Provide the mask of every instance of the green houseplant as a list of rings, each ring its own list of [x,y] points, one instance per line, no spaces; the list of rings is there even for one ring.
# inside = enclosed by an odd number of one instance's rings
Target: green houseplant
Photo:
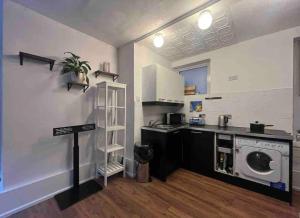
[[[66,57],[61,63],[63,65],[62,74],[71,73],[71,81],[74,82],[84,84],[89,84],[89,80],[87,76],[89,70],[91,70],[91,68],[87,61],[80,61],[80,57],[71,52],[66,52],[63,54],[68,54],[72,55],[70,57]]]

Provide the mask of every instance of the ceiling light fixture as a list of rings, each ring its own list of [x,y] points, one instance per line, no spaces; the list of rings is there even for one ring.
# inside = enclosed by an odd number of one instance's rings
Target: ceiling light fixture
[[[198,27],[203,30],[204,30],[208,29],[211,25],[213,20],[211,13],[208,11],[203,11],[200,15],[198,19]]]
[[[163,34],[157,34],[154,38],[153,42],[154,46],[158,48],[162,47],[164,43],[164,39],[162,35]]]

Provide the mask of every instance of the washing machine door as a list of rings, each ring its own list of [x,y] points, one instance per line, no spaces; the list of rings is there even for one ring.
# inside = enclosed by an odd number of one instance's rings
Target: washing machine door
[[[281,154],[279,151],[267,149],[262,149],[255,147],[250,147],[246,146],[241,148],[242,158],[242,165],[241,170],[244,175],[252,178],[270,182],[279,182],[281,179]]]

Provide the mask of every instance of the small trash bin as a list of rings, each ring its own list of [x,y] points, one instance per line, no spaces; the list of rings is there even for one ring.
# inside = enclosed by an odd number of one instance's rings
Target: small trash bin
[[[149,162],[153,157],[153,149],[148,145],[143,145],[135,144],[134,151],[134,155],[136,163],[137,161],[136,176],[137,182],[146,183],[146,182],[150,182]]]

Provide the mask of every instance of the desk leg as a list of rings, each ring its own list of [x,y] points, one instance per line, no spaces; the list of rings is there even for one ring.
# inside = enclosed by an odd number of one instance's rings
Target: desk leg
[[[78,133],[74,133],[74,138],[73,155],[73,184],[74,188],[78,188],[79,186],[79,152],[78,137]]]

